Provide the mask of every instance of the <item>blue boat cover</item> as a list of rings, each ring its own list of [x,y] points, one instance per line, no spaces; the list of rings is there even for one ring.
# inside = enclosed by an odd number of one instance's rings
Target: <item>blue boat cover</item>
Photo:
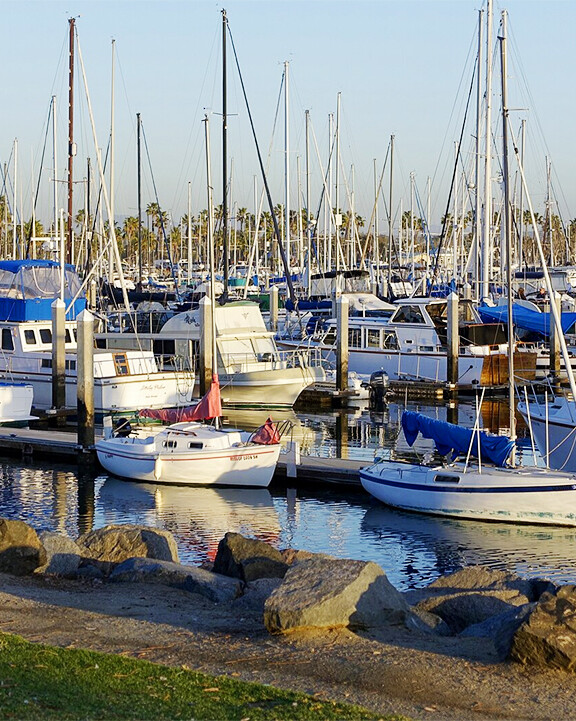
[[[550,313],[546,312],[539,312],[519,305],[513,304],[513,322],[516,327],[538,333],[545,337],[549,337],[550,333]],[[477,309],[483,322],[491,322],[498,321],[506,324],[508,320],[508,311],[507,306],[488,307],[482,306]],[[561,313],[561,320],[562,328],[564,333],[569,332],[576,322],[576,313]]]
[[[480,438],[480,452],[482,460],[487,460],[499,466],[504,465],[514,446],[514,442],[504,436],[498,436],[482,431],[478,432],[449,423],[431,418],[412,411],[403,411],[401,422],[407,442],[411,447],[415,441],[419,432],[425,437],[433,440],[439,453],[445,455],[452,451],[454,458],[461,454],[468,454],[469,448],[472,455],[478,456],[478,434]],[[473,436],[475,441],[471,444]]]

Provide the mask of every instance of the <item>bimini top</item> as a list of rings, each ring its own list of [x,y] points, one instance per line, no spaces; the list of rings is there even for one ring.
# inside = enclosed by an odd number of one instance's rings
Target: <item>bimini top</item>
[[[425,437],[433,440],[439,453],[445,455],[452,451],[454,457],[470,452],[473,456],[478,456],[478,445],[480,445],[481,458],[500,466],[504,465],[514,446],[514,442],[504,436],[498,436],[482,431],[475,431],[446,422],[429,418],[413,411],[404,411],[401,420],[403,430],[408,444],[412,446],[419,432]]]
[[[60,296],[61,274],[60,264],[53,261],[24,259],[26,260],[0,260],[0,320],[20,321],[29,320],[48,320],[51,316],[51,303]],[[81,281],[73,266],[68,264],[64,271],[64,301],[68,307],[80,291]],[[78,298],[70,308],[67,317],[73,320],[86,306],[85,298]]]

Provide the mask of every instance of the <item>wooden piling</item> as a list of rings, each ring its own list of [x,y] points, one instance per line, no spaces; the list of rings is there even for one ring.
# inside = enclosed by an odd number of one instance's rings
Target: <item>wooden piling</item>
[[[279,298],[279,294],[278,287],[274,285],[269,292],[270,320],[270,331],[276,333],[278,329],[278,320]]]
[[[212,378],[213,328],[212,316],[214,311],[213,302],[209,296],[205,296],[200,299],[199,305],[200,309],[201,324],[200,345],[200,360],[199,375],[200,395],[204,396],[210,388]]]
[[[94,316],[87,310],[83,310],[78,317],[77,322],[77,402],[78,424],[77,432],[79,445],[85,450],[89,449],[94,443],[94,320]]]
[[[337,335],[337,351],[336,386],[338,391],[345,391],[348,387],[349,349],[349,302],[347,296],[340,296],[336,299]]]
[[[554,383],[559,381],[561,368],[560,334],[554,322],[553,314],[551,308],[550,313],[550,367],[549,371]],[[561,297],[559,293],[555,292],[549,303],[555,303],[560,319],[561,317]]]
[[[459,303],[458,295],[452,292],[447,299],[447,381],[451,389],[456,389],[458,382],[459,341],[459,315],[458,311]]]
[[[52,318],[52,402],[53,408],[57,410],[65,407],[66,403],[65,360],[65,304],[61,299],[57,299],[51,304]]]

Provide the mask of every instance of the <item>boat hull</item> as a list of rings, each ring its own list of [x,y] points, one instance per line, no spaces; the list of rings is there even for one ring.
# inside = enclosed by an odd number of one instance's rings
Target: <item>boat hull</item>
[[[138,481],[195,486],[207,486],[211,485],[239,487],[267,487],[270,483],[276,467],[280,450],[280,444],[266,446],[252,445],[233,448],[179,453],[157,452],[153,442],[147,446],[136,439],[112,439],[97,441],[96,446],[98,460],[105,469],[114,476]]]
[[[373,496],[387,505],[409,511],[479,520],[554,525],[576,526],[576,475],[552,471],[542,468],[499,468],[467,469],[464,473],[464,466],[457,464],[445,467],[431,467],[393,461],[380,461],[371,466],[360,470],[361,485]]]

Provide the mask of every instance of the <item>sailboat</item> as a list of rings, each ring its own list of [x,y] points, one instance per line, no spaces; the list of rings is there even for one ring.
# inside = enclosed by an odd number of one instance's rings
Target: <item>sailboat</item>
[[[404,411],[402,425],[407,442],[412,445],[419,433],[433,439],[440,454],[447,455],[451,450],[453,460],[466,453],[466,462],[430,465],[378,459],[372,466],[360,470],[361,484],[370,494],[389,505],[406,510],[471,519],[576,526],[576,474],[558,471],[552,472],[546,468],[516,466],[514,457],[515,445],[514,440],[481,432],[478,417],[474,429],[464,429],[452,424],[436,421],[421,415]],[[507,125],[505,31],[501,35],[503,140],[504,149],[503,158],[506,258],[511,259],[510,204],[508,194]],[[513,354],[509,353],[510,427],[513,437],[515,425],[515,409]],[[508,261],[508,317],[512,319],[511,265]],[[473,454],[478,456],[478,467],[470,467],[469,460]],[[513,330],[511,321],[507,328],[511,340]],[[490,465],[482,464],[482,458],[488,458]],[[514,346],[510,339],[509,348]]]
[[[280,432],[271,419],[253,433],[221,427],[222,409],[217,364],[214,312],[210,312],[212,331],[212,379],[208,391],[197,405],[188,411],[187,420],[171,424],[156,434],[144,431],[133,432],[128,423],[114,432],[109,429],[104,439],[97,441],[95,447],[101,465],[113,475],[139,481],[185,485],[211,485],[257,487],[267,487],[271,482],[280,453]],[[211,302],[215,299],[214,275],[213,212],[209,143],[209,127],[207,116],[205,120],[207,179],[209,216],[208,233],[209,237]],[[207,425],[202,422],[211,418],[214,425]]]

